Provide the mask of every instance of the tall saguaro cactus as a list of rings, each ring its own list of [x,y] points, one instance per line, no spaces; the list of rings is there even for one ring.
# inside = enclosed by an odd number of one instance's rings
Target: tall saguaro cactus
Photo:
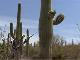
[[[39,33],[40,47],[40,58],[45,59],[47,59],[51,56],[49,56],[50,52],[49,51],[50,45],[53,35],[53,25],[57,25],[63,21],[64,17],[64,15],[62,14],[58,15],[55,20],[52,20],[54,17],[56,13],[55,11],[51,11],[51,0],[41,0],[41,9],[39,23]]]
[[[14,48],[17,50],[16,56],[17,54],[16,58],[17,57],[17,60],[18,60],[18,59],[17,55],[18,57],[17,53],[19,52],[20,56],[22,53],[22,45],[24,34],[22,37],[22,22],[20,22],[21,18],[21,3],[19,1],[18,6],[17,19],[17,25],[15,31],[14,29],[14,34],[13,31],[13,23],[10,23],[10,33],[11,37],[15,40],[13,42],[17,45],[13,45],[17,47]]]
[[[26,55],[28,58],[29,54],[29,42],[30,38],[34,36],[34,35],[33,33],[30,37],[29,33],[29,29],[27,29],[26,34],[27,34],[27,38],[25,39],[24,43],[26,43]]]
[[[10,33],[13,39],[15,39],[20,40],[22,35],[22,23],[20,22],[21,18],[21,3],[18,3],[18,8],[17,19],[17,23],[16,30],[15,31],[17,32],[13,33],[13,23],[10,23]],[[14,36],[15,35],[17,36]]]

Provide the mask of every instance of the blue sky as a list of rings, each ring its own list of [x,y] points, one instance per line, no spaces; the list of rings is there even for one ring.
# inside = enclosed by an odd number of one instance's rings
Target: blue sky
[[[64,21],[60,24],[56,26],[53,26],[54,35],[55,34],[57,34],[64,37],[65,40],[67,40],[67,42],[71,42],[73,38],[76,43],[79,42],[80,36],[79,38],[80,33],[77,28],[76,24],[79,24],[80,25],[79,21],[80,22],[79,18],[80,20],[80,0],[52,0],[52,9],[56,10],[57,14],[55,15],[61,14],[59,13],[63,13],[65,16],[65,17]],[[39,14],[40,16],[40,0],[22,0],[22,17],[21,21],[23,22],[23,33],[25,34],[27,28],[29,28],[30,32],[30,34],[34,34],[32,33],[38,32]],[[17,12],[17,8],[18,0],[0,0],[0,26],[3,27],[4,27],[6,23],[7,27],[7,31],[9,31],[9,23],[12,22],[14,23],[14,26],[16,26],[16,20]],[[38,33],[32,37],[30,41],[31,42],[37,41],[38,39]]]

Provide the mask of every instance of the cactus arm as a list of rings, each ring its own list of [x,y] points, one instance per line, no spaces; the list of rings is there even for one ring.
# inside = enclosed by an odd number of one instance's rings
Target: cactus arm
[[[55,9],[54,11],[49,10],[48,13],[48,18],[49,18],[53,19],[56,13]]]
[[[64,19],[64,15],[63,14],[59,14],[53,21],[53,25],[57,25],[61,23]],[[56,13],[55,9],[54,11],[49,10],[48,14],[48,18],[49,18],[53,19]]]
[[[62,14],[58,15],[55,19],[54,21],[53,19],[53,25],[57,25],[61,23],[64,19],[64,15]]]
[[[10,23],[10,34],[13,39],[17,39],[14,37],[13,30],[13,23]]]
[[[13,35],[13,23],[10,23],[10,33],[12,37]]]
[[[18,3],[18,7],[17,18],[17,23],[20,23],[21,15],[21,3]]]

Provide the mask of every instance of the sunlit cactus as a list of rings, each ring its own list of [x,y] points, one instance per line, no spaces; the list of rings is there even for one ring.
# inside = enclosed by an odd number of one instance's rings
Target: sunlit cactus
[[[27,34],[26,45],[26,56],[29,56],[29,38],[30,40],[29,34],[29,30],[27,28]]]
[[[20,23],[21,17],[21,3],[18,3],[18,7],[17,18],[17,23]]]
[[[26,34],[26,38],[24,42],[24,45],[26,42],[26,55],[28,58],[29,54],[29,42],[30,38],[34,36],[34,35],[33,33],[30,37],[29,33],[29,29],[27,29]]]
[[[40,47],[40,58],[43,59],[49,59],[51,53],[49,51],[50,46],[53,35],[53,25],[57,25],[61,23],[64,19],[64,15],[62,14],[58,15],[53,21],[54,16],[55,18],[56,11],[54,10],[53,12],[51,9],[51,0],[41,0],[41,9],[40,13],[39,26],[39,33]],[[46,54],[46,52],[47,52],[47,53]]]
[[[13,23],[10,23],[10,35],[13,36]]]
[[[16,29],[14,29],[14,35],[16,38]]]
[[[22,50],[23,40],[24,36],[22,36],[22,21],[20,24],[20,37],[23,37],[21,38],[20,39],[20,48],[21,46],[20,51],[22,55]]]
[[[30,38],[29,33],[29,29],[27,29],[26,33],[27,35],[25,40],[24,43],[26,43],[26,55],[28,58],[29,54],[29,40]]]
[[[17,17],[17,25],[15,30],[13,34],[13,23],[10,23],[10,33],[13,38],[14,40],[14,38],[18,40],[21,38],[22,32],[22,23],[20,22],[21,16],[21,4],[19,2],[18,6],[18,10]],[[16,37],[13,36],[16,35]]]
[[[22,36],[22,22],[20,22],[20,36]]]
[[[29,29],[27,29],[27,38],[29,38]]]
[[[10,59],[10,55],[11,49],[10,38],[10,33],[8,33],[7,42],[7,47],[6,45],[7,49],[7,54],[6,52],[7,56],[7,59]]]
[[[16,29],[13,31],[13,23],[10,23],[10,34],[11,36],[14,39],[16,45],[15,45],[17,49],[17,55],[16,55],[16,58],[18,60],[18,53],[21,55],[22,54],[22,43],[23,43],[23,38],[24,38],[24,35],[22,36],[22,22],[20,21],[21,20],[21,3],[18,3],[18,12],[17,12],[17,25],[16,25]],[[14,32],[14,33],[13,32]],[[19,48],[18,48],[19,47]]]

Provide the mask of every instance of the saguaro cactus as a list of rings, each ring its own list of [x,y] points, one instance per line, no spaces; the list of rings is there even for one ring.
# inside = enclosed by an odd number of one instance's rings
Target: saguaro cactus
[[[52,29],[53,25],[57,25],[63,21],[64,17],[64,15],[62,14],[58,15],[55,20],[52,20],[54,17],[56,13],[55,11],[51,11],[51,0],[41,0],[41,9],[39,23],[39,33],[40,47],[40,58],[44,59],[48,59],[49,57],[50,52],[49,51],[50,44],[53,36],[53,27]]]
[[[14,34],[13,31],[13,23],[10,23],[10,33],[11,37],[15,40],[13,42],[17,45],[15,45],[17,49],[17,52],[19,52],[21,56],[22,52],[22,45],[24,34],[22,37],[22,22],[20,22],[21,18],[21,3],[19,1],[18,5],[18,9],[17,18],[17,25],[15,31],[14,29]],[[16,59],[18,60],[18,58]],[[18,49],[18,47],[19,47],[19,48]],[[16,52],[16,54],[17,54],[17,53]]]
[[[21,16],[21,3],[18,3],[18,9],[17,18],[17,22],[16,31],[15,29],[16,33],[17,34],[13,33],[13,23],[10,23],[10,33],[13,39],[15,39],[20,40],[22,33],[22,23],[20,22]],[[17,37],[14,36],[15,34],[16,36]]]
[[[25,39],[24,43],[26,43],[26,55],[28,58],[29,54],[29,42],[30,38],[34,36],[34,35],[33,33],[30,37],[29,33],[29,29],[27,29],[26,34],[27,34],[27,38]]]
[[[26,45],[26,56],[29,56],[29,42],[30,36],[29,35],[29,31],[28,28],[26,34],[27,32],[27,38],[25,39]]]

